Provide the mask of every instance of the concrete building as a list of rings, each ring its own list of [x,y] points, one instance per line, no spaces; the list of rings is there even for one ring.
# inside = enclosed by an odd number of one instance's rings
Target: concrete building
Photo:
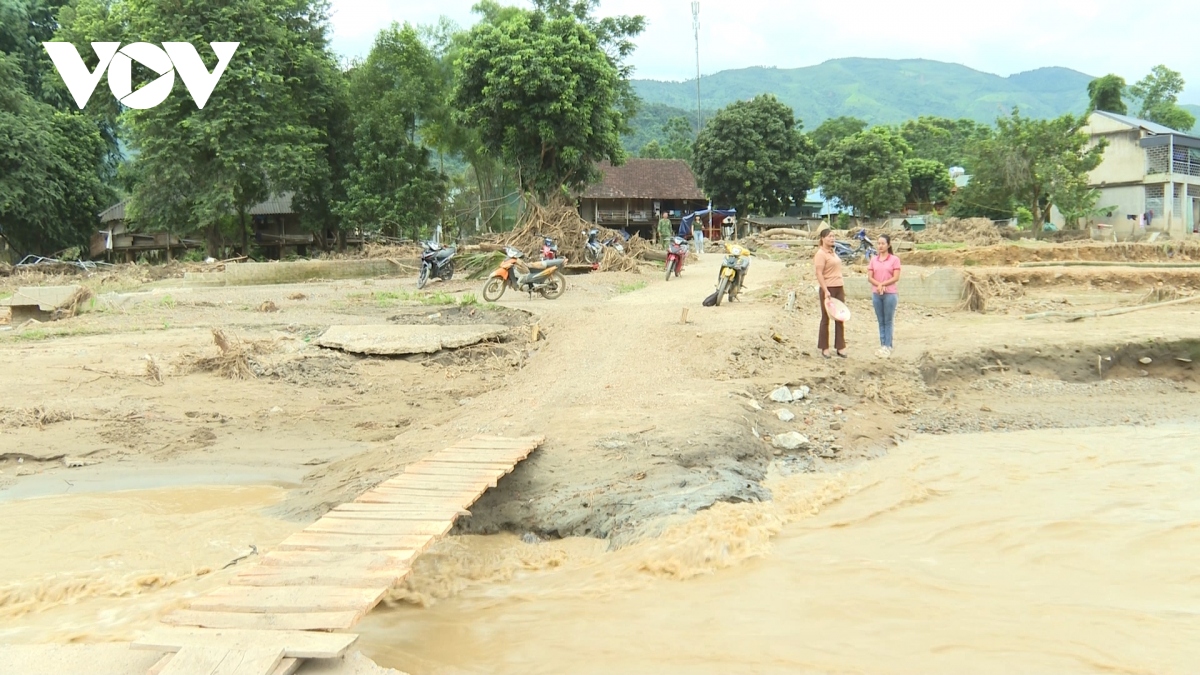
[[[1165,232],[1174,239],[1200,232],[1200,137],[1176,131],[1155,123],[1109,112],[1098,111],[1092,113],[1083,129],[1095,142],[1102,138],[1109,141],[1102,162],[1090,175],[1090,185],[1101,193],[1097,208],[1116,207],[1111,216],[1098,217],[1096,221],[1112,227],[1118,232],[1138,228],[1138,215],[1152,214],[1147,230]],[[1056,221],[1061,223],[1061,216],[1055,213]]]

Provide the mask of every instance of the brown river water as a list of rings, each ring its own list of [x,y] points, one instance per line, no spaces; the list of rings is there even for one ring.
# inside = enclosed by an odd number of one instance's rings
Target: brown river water
[[[379,663],[418,675],[477,673],[1193,673],[1200,654],[1200,425],[918,438],[877,461],[837,474],[798,476],[771,480],[774,503],[723,505],[670,524],[660,536],[612,553],[596,539],[527,543],[514,536],[449,538],[419,560],[413,578],[357,627],[360,648]],[[267,548],[298,527],[261,513],[285,496],[280,488],[187,488],[38,499],[0,504],[7,547],[0,564],[0,642],[129,640],[182,598],[220,583],[232,572],[218,569],[254,542]]]

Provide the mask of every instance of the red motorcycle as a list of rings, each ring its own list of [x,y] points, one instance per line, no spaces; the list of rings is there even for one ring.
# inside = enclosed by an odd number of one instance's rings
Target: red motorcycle
[[[688,252],[689,244],[684,238],[675,235],[670,242],[666,262],[666,278],[669,282],[673,272],[675,277],[679,277],[681,271]]]

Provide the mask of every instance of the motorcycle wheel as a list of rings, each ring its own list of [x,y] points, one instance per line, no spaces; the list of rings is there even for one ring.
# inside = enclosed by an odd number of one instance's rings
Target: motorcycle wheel
[[[423,289],[427,283],[429,278],[430,268],[429,264],[423,264],[418,275],[417,286],[418,289]]]
[[[722,298],[729,292],[729,281],[727,277],[722,277],[719,282],[717,289],[716,306],[721,306]]]
[[[490,277],[483,287],[482,296],[486,302],[496,302],[502,297],[508,284],[502,279],[498,277]]]
[[[666,280],[669,281],[672,275],[676,269],[677,261],[673,260],[667,261],[666,272]]]
[[[559,272],[555,272],[551,276],[548,283],[538,292],[546,299],[551,300],[559,298],[565,292],[566,286],[566,277]]]
[[[455,270],[453,261],[448,261],[441,269],[438,276],[442,281],[447,282],[451,280]]]
[[[584,253],[584,259],[586,263],[592,264],[596,264],[600,262],[598,254],[591,248],[585,246]]]

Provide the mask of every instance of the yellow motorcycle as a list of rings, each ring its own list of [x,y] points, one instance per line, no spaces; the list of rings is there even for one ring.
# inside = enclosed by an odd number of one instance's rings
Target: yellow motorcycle
[[[730,242],[725,243],[726,254],[719,272],[715,304],[719,307],[723,297],[728,297],[730,302],[737,300],[750,264],[750,251],[744,247]]]

